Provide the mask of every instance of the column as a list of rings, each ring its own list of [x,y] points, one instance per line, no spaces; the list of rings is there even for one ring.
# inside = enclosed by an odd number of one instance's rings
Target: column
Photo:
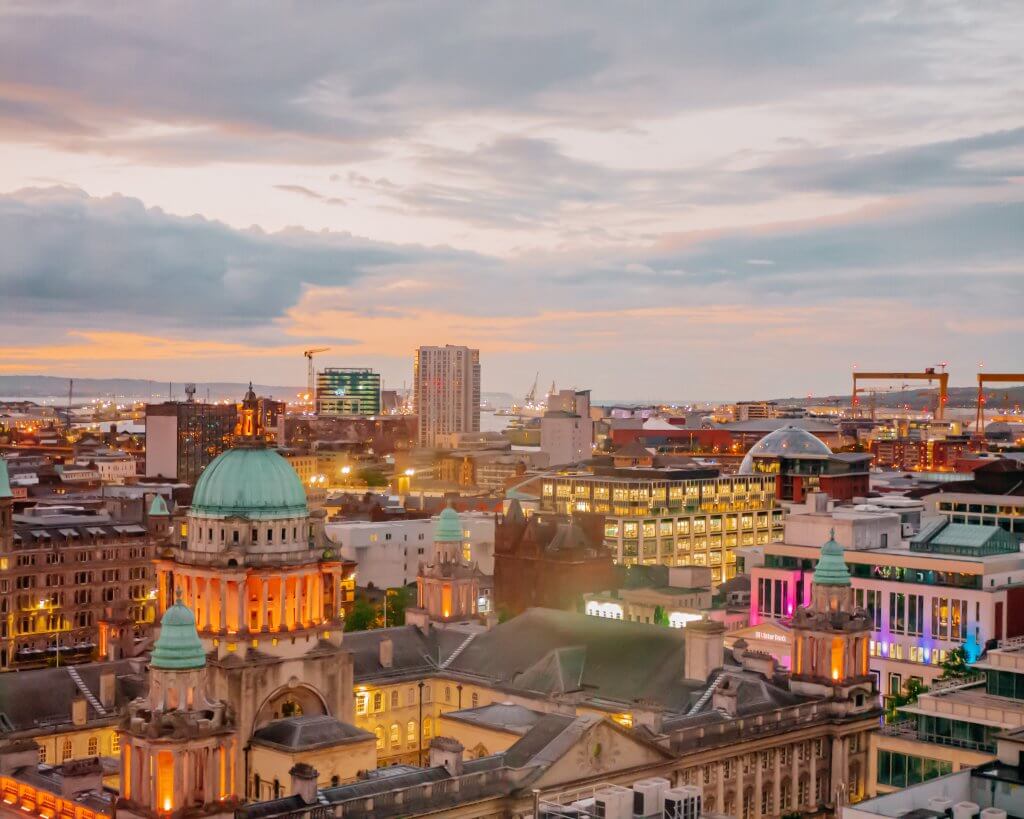
[[[302,628],[303,624],[302,608],[303,606],[303,594],[302,589],[303,575],[298,575],[295,580],[295,622],[296,628]]]
[[[268,593],[268,581],[265,577],[260,579],[260,609],[259,628],[261,631],[267,629],[267,615]]]
[[[243,578],[235,582],[237,617],[237,628],[238,632],[242,632],[248,629],[248,624],[246,616],[247,578]]]
[[[208,605],[207,582],[206,578],[196,577],[195,581],[196,589],[196,604],[195,615],[197,630],[203,630],[207,628],[209,615],[208,610]]]
[[[277,602],[278,608],[278,630],[281,631],[285,630],[287,626],[286,621],[286,601],[287,597],[286,580],[282,574],[278,579],[278,598]]]
[[[791,785],[792,801],[789,810],[791,812],[799,811],[803,807],[800,803],[799,798],[799,763],[798,758],[797,747],[795,744],[790,746],[791,750]]]
[[[148,758],[144,748],[135,748],[135,757],[133,761],[138,779],[137,787],[133,789],[133,800],[142,805],[151,805],[152,800],[150,794],[150,775]]]
[[[720,814],[725,814],[725,792],[724,763],[720,761],[717,765],[716,800],[716,812]]]
[[[161,615],[165,612],[167,607],[166,590],[166,578],[167,572],[163,570],[158,570],[157,575],[157,585],[159,612]]]
[[[773,812],[777,815],[781,815],[788,811],[784,811],[781,802],[781,748],[776,748],[773,753]]]
[[[743,760],[743,755],[735,757],[736,767],[735,796],[735,803],[736,815],[739,819],[743,819],[743,797],[744,783]]]
[[[183,752],[179,750],[174,752],[173,760],[174,780],[174,792],[172,808],[179,809],[185,804],[185,800],[187,795],[187,791],[184,786],[185,782]]]
[[[816,804],[817,763],[816,744],[814,740],[809,741],[810,748],[809,773],[809,781],[808,796],[809,800],[812,804]]]
[[[226,632],[228,625],[228,585],[226,579],[220,579],[218,583],[220,594],[219,628],[222,632]]]
[[[847,772],[848,766],[846,760],[846,739],[842,737],[834,737],[832,743],[831,755],[830,784],[830,799],[837,798],[839,784],[847,782]]]
[[[753,816],[760,819],[761,815],[761,797],[763,785],[763,778],[761,760],[760,756],[761,752],[753,754],[755,762],[754,785],[752,812]]]

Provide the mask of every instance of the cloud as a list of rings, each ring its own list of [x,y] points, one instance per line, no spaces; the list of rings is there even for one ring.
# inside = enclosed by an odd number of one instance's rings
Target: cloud
[[[101,315],[117,321],[148,321],[157,319],[169,326],[232,326],[240,328],[272,320],[298,301],[305,286],[355,283],[378,267],[418,261],[426,264],[474,257],[461,252],[376,243],[339,233],[314,233],[298,229],[269,233],[257,229],[239,230],[201,217],[177,218],[127,197],[94,198],[74,189],[28,189],[0,197],[0,282],[6,309],[13,314],[60,314],[62,323],[82,315]]]
[[[344,199],[324,195],[302,185],[288,184],[273,185],[275,189],[296,194],[332,205],[345,205],[346,203]]]

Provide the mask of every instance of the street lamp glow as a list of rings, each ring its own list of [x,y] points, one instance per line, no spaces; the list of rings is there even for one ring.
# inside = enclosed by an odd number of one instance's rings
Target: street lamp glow
[[[407,477],[411,477],[415,474],[415,470],[411,468],[407,468],[404,473]]]
[[[346,466],[342,466],[340,471],[342,475],[349,475],[351,472],[351,467],[347,465]]]

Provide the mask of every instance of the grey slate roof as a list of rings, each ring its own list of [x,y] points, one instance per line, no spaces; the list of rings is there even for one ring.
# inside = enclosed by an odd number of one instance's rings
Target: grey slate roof
[[[504,703],[494,703],[480,707],[448,712],[444,714],[445,720],[450,719],[478,726],[520,734],[525,734],[545,716],[544,712],[533,710],[519,704],[508,702]]]
[[[288,718],[274,721],[254,732],[252,742],[292,751],[299,750],[309,750],[374,738],[372,734],[352,725],[326,715],[313,715]]]
[[[684,681],[684,630],[653,625],[598,618],[572,612],[534,608],[477,636],[448,667],[448,671],[486,678],[499,686],[554,695],[581,687],[589,696],[630,704],[639,699],[673,710],[687,708],[694,693],[702,689],[704,684]]]

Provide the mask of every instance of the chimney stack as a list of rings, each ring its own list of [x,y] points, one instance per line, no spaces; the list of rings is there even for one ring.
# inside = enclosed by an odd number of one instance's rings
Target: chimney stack
[[[463,760],[464,746],[456,739],[449,737],[436,737],[430,742],[429,753],[429,767],[444,767],[452,777],[459,777],[463,772]]]
[[[111,708],[115,705],[116,693],[116,678],[113,669],[103,669],[100,675],[100,682],[99,701],[104,708]]]
[[[390,638],[383,638],[379,644],[379,661],[382,668],[389,669],[393,667],[394,652],[393,642]]]
[[[87,700],[82,696],[77,696],[72,701],[72,707],[71,712],[72,724],[76,726],[84,726],[87,721]]]
[[[300,797],[307,806],[317,802],[317,785],[318,771],[307,763],[296,763],[289,771],[291,779],[291,793]]]
[[[724,643],[725,625],[721,622],[709,619],[705,619],[688,623],[684,630],[685,645],[684,675],[686,679],[705,682],[712,671],[722,666],[724,661]]]

